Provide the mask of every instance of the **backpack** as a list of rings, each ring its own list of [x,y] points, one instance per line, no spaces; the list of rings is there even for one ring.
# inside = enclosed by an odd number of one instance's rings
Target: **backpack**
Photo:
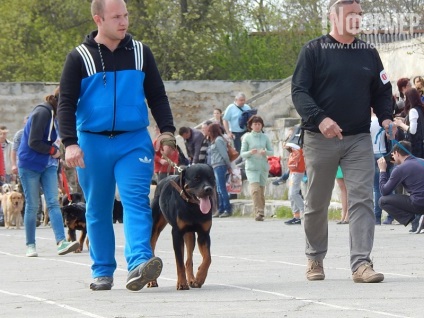
[[[242,113],[241,112],[240,116],[238,120],[238,123],[241,129],[246,129],[246,126],[249,119],[254,115],[256,115],[258,110],[257,109],[243,110],[237,106]]]
[[[303,141],[302,140],[302,131],[301,126],[302,125],[299,124],[295,125],[292,133],[289,137],[286,142],[289,143],[295,144],[301,146],[302,146]]]
[[[275,177],[280,176],[281,176],[282,172],[281,162],[280,161],[280,157],[274,156],[269,156],[268,158],[269,170],[269,174]]]

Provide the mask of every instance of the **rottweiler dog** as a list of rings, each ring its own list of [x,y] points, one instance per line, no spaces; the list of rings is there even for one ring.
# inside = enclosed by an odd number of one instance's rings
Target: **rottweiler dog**
[[[86,244],[88,250],[89,247],[89,241],[87,236],[86,219],[85,215],[86,211],[86,205],[83,202],[73,203],[66,205],[61,208],[65,224],[68,228],[68,241],[77,241],[76,234],[76,230],[82,231],[79,239],[80,247],[74,253],[80,253],[83,249],[83,244],[86,239]]]
[[[152,200],[153,226],[151,241],[153,252],[160,234],[168,223],[172,226],[172,235],[177,271],[177,290],[187,290],[191,288],[199,288],[204,284],[211,262],[210,243],[210,232],[212,224],[212,215],[216,207],[216,184],[213,170],[208,164],[196,164],[186,168],[178,175],[168,177],[160,181],[156,188],[154,196]],[[199,251],[203,258],[195,277],[193,269],[193,253],[195,246],[195,238],[196,232]],[[186,244],[187,258],[184,266],[184,244]],[[149,282],[148,287],[157,287],[157,281]]]
[[[74,203],[84,202],[84,199],[82,194],[77,192],[73,192],[75,193],[71,193],[70,196],[71,202],[69,199],[67,194],[64,194],[61,199],[61,205],[64,206]]]

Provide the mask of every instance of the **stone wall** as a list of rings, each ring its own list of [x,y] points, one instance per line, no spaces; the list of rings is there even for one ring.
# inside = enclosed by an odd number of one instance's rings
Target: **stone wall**
[[[249,99],[261,92],[265,91],[280,81],[241,81],[237,82],[227,81],[167,81],[165,85],[172,109],[177,128],[184,126],[194,126],[208,118],[212,117],[213,108],[217,107],[225,110],[226,106],[232,102],[236,93],[240,91],[244,92]],[[8,138],[11,139],[16,131],[21,128],[23,119],[26,115],[30,113],[34,106],[43,101],[44,96],[51,93],[58,84],[56,83],[0,83],[0,125],[6,125],[10,132]]]

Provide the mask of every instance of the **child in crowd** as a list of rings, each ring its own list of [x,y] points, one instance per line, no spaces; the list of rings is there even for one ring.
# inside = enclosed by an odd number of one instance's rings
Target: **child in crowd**
[[[285,149],[287,149],[290,153],[288,160],[288,169],[290,170],[289,179],[289,198],[293,215],[293,218],[283,223],[287,225],[301,225],[301,216],[304,210],[304,205],[303,198],[301,194],[301,183],[304,176],[306,170],[305,166],[305,162],[304,158],[303,151],[298,144],[292,143],[285,143]]]

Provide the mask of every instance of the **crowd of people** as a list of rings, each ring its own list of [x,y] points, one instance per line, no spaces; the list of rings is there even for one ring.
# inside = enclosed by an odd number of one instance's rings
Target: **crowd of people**
[[[113,286],[116,267],[114,230],[112,216],[116,185],[124,208],[125,257],[128,271],[126,289],[133,291],[140,290],[149,282],[158,278],[162,269],[162,260],[154,255],[150,243],[152,216],[149,200],[150,186],[155,173],[157,182],[179,172],[178,166],[203,163],[212,166],[215,175],[218,207],[212,217],[226,218],[233,215],[227,184],[230,176],[242,165],[250,188],[255,220],[265,221],[265,190],[269,175],[268,157],[274,154],[270,138],[264,132],[265,123],[260,115],[252,115],[245,126],[240,126],[240,115],[252,109],[246,102],[246,94],[239,92],[225,110],[213,108],[213,117],[202,124],[201,129],[183,126],[177,130],[184,146],[182,150],[174,136],[176,129],[167,95],[152,52],[149,47],[136,40],[127,32],[129,24],[126,3],[122,0],[92,0],[91,13],[97,29],[88,35],[83,43],[71,51],[66,58],[59,87],[34,108],[24,122],[24,128],[16,133],[14,142],[7,139],[8,127],[0,126],[0,181],[5,184],[20,181],[25,198],[26,257],[38,257],[35,236],[40,186],[44,194],[59,255],[64,255],[77,250],[79,243],[66,241],[58,197],[61,147],[64,151],[63,165],[76,170],[87,205],[86,219],[89,238],[92,276],[91,290],[110,290]],[[371,259],[375,226],[395,222],[412,226],[411,233],[421,233],[424,225],[424,160],[424,88],[423,77],[402,78],[397,81],[398,95],[394,94],[377,51],[370,47],[357,50],[352,46],[359,41],[353,31],[362,13],[359,1],[330,0],[329,9],[331,32],[309,42],[302,48],[292,80],[292,97],[294,105],[301,118],[301,137],[296,143],[286,142],[284,148],[288,151],[287,172],[282,180],[289,180],[289,196],[293,218],[285,223],[289,225],[304,225],[306,237],[307,279],[312,281],[325,279],[323,262],[328,250],[328,209],[335,183],[341,189],[342,213],[339,224],[349,224],[350,240],[350,264],[353,282],[373,283],[384,281],[384,275],[375,271]],[[156,122],[153,143],[148,130],[148,109]],[[343,43],[343,49],[323,49],[322,43]],[[238,159],[230,160],[228,146],[234,147],[239,154]],[[307,175],[307,192],[302,194],[300,184]],[[343,15],[342,23],[335,23],[339,14]],[[390,215],[382,222],[382,210]],[[361,66],[366,64],[367,72],[363,72]]]

